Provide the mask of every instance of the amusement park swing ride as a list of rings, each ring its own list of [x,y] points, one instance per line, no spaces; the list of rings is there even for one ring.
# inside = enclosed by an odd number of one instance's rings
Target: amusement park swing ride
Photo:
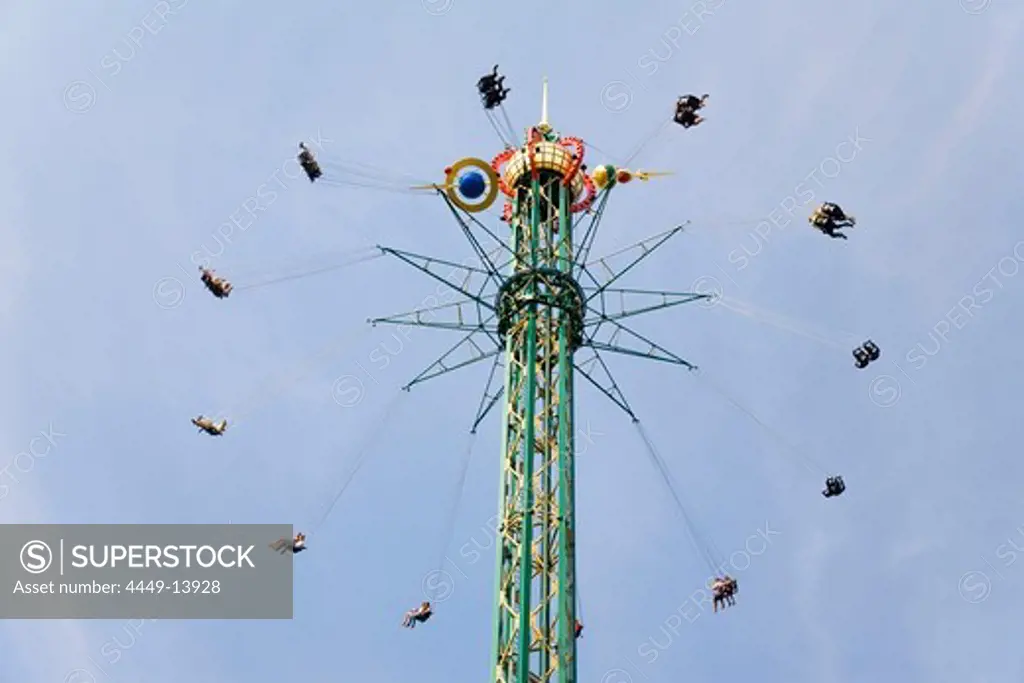
[[[591,261],[590,254],[610,195],[618,186],[663,175],[602,164],[589,171],[584,162],[588,144],[578,137],[561,137],[549,123],[547,81],[543,87],[541,119],[518,145],[504,137],[515,132],[501,106],[508,92],[496,67],[477,86],[490,121],[507,146],[489,162],[475,157],[463,158],[446,169],[443,183],[409,187],[370,167],[347,166],[362,180],[353,184],[386,189],[434,192],[443,200],[474,253],[473,266],[383,246],[378,255],[391,255],[451,289],[458,300],[369,321],[374,324],[417,326],[461,332],[463,337],[403,388],[488,360],[491,369],[470,430],[474,432],[494,407],[501,405],[501,454],[496,553],[497,570],[491,662],[493,683],[575,683],[577,676],[576,642],[582,629],[576,583],[575,397],[577,378],[582,378],[628,415],[637,428],[651,458],[694,532],[670,473],[604,361],[608,353],[657,361],[698,373],[697,366],[631,329],[626,321],[642,314],[712,298],[715,294],[631,289],[618,286],[620,280],[670,239],[684,231],[685,223],[615,253],[628,258],[617,270],[608,265],[608,257]],[[689,129],[704,120],[696,112],[706,105],[707,97],[682,96],[670,121]],[[320,163],[303,144],[298,159],[311,182],[340,184],[328,162]],[[809,220],[824,233],[855,224],[837,205],[825,204]],[[204,269],[201,280],[216,298],[227,298],[234,288],[224,279]],[[502,198],[501,218],[508,232],[503,236],[477,218]],[[879,348],[870,340],[854,349],[855,366],[862,368],[879,357]],[[207,434],[222,436],[229,424],[199,415],[192,423]],[[426,621],[433,614],[429,602],[405,615],[407,627]],[[282,552],[304,550],[306,535],[298,534],[292,542],[284,538],[271,545]],[[828,476],[823,494],[827,499],[844,493],[842,477]],[[722,579],[715,594],[731,604],[736,584]],[[713,569],[720,553],[705,550],[705,559]],[[500,110],[508,124],[504,135],[494,110]],[[732,304],[737,312],[751,314],[750,309]],[[764,427],[759,419],[728,399]]]

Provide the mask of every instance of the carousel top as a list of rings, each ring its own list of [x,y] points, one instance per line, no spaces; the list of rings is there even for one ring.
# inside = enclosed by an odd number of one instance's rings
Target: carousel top
[[[510,149],[495,158],[494,169],[500,176],[505,189],[512,191],[524,182],[528,183],[536,175],[543,172],[552,172],[562,177],[574,201],[584,195],[586,175],[582,168],[585,148],[582,139],[571,137],[561,138],[553,129],[549,121],[549,100],[548,81],[545,77],[542,87],[541,118],[539,123],[528,130],[526,143],[520,149]]]

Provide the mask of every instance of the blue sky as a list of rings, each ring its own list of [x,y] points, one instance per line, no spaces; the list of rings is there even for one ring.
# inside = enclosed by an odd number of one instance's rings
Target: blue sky
[[[681,290],[700,284],[791,322],[769,325],[718,306],[681,308],[651,316],[636,327],[694,362],[777,433],[849,482],[846,496],[826,503],[792,452],[691,375],[617,357],[612,367],[715,545],[741,563],[739,606],[723,614],[694,613],[685,603],[707,574],[627,418],[582,384],[576,409],[584,438],[578,463],[579,577],[587,629],[579,649],[581,678],[606,683],[690,680],[1004,682],[1024,675],[1016,634],[1024,588],[1024,508],[1020,503],[1018,343],[1024,287],[1019,155],[1024,9],[1002,0],[739,2],[596,4],[571,11],[532,1],[505,12],[456,0],[422,4],[123,2],[117,8],[10,0],[0,8],[6,134],[0,138],[3,420],[3,523],[312,523],[366,443],[373,454],[296,567],[295,618],[292,622],[4,622],[0,681],[277,681],[298,656],[303,680],[437,681],[490,674],[492,555],[471,550],[492,540],[499,431],[493,416],[481,430],[451,544],[453,590],[428,626],[410,633],[397,627],[442,552],[445,520],[486,367],[431,382],[392,403],[396,390],[455,340],[442,332],[416,330],[399,344],[388,328],[366,329],[365,318],[412,309],[435,291],[425,276],[388,259],[215,301],[189,279],[179,306],[153,295],[160,280],[195,275],[190,256],[285,166],[298,140],[323,136],[326,158],[357,160],[432,180],[461,156],[490,157],[500,149],[472,86],[497,61],[513,89],[506,106],[519,129],[537,121],[541,76],[551,79],[551,120],[563,134],[581,136],[616,158],[628,157],[684,92],[711,93],[706,124],[689,132],[671,126],[644,148],[636,163],[677,175],[616,191],[595,256],[692,219],[693,224],[627,284]],[[470,253],[442,204],[431,198],[322,186],[284,179],[273,203],[214,262],[223,274],[286,271],[379,242],[459,260]],[[816,235],[803,221],[811,202],[837,200],[860,220],[846,243]],[[198,412],[242,418],[222,440],[200,438],[187,422]],[[849,348],[870,335],[884,356],[863,373],[853,369]],[[359,377],[359,401],[340,407],[331,389],[340,376]],[[817,329],[825,344],[780,328]],[[378,415],[400,409],[383,429]]]

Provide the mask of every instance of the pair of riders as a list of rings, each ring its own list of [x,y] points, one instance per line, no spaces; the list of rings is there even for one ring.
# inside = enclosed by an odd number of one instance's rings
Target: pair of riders
[[[817,207],[808,220],[816,229],[833,238],[848,239],[846,235],[837,231],[843,228],[854,227],[856,222],[854,217],[846,214],[838,205],[830,202],[826,202]]]
[[[206,268],[200,267],[201,275],[201,279],[205,286],[218,298],[225,298],[230,294],[233,288],[232,284],[223,278],[215,276],[214,271]]]
[[[859,369],[864,369],[872,362],[876,361],[880,356],[880,349],[873,341],[869,340],[852,351],[855,361],[855,366]]]
[[[738,589],[738,584],[736,580],[728,575],[714,579],[711,587],[713,594],[713,611],[717,613],[720,604],[723,609],[727,606],[735,606],[735,595]]]
[[[705,94],[699,98],[692,94],[679,97],[673,119],[678,124],[687,129],[693,126],[698,125],[705,120],[697,112],[706,105],[709,95]]]
[[[511,90],[503,86],[505,77],[498,74],[498,65],[495,65],[492,72],[481,77],[478,82],[477,88],[483,102],[485,109],[491,110],[502,104]]]
[[[829,498],[841,495],[845,491],[846,486],[842,476],[837,476],[833,477],[828,477],[825,482],[826,488],[822,491],[822,495],[827,498]]]

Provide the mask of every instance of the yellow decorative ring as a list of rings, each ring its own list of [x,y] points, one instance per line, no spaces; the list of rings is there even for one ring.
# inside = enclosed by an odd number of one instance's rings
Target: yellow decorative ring
[[[446,177],[445,184],[447,196],[452,203],[467,212],[472,213],[483,211],[487,209],[495,202],[499,189],[499,179],[497,174],[487,162],[478,158],[468,157],[455,163],[450,169]],[[461,172],[467,168],[472,168],[481,172],[487,178],[488,186],[485,196],[477,203],[471,204],[458,195],[457,180]]]

